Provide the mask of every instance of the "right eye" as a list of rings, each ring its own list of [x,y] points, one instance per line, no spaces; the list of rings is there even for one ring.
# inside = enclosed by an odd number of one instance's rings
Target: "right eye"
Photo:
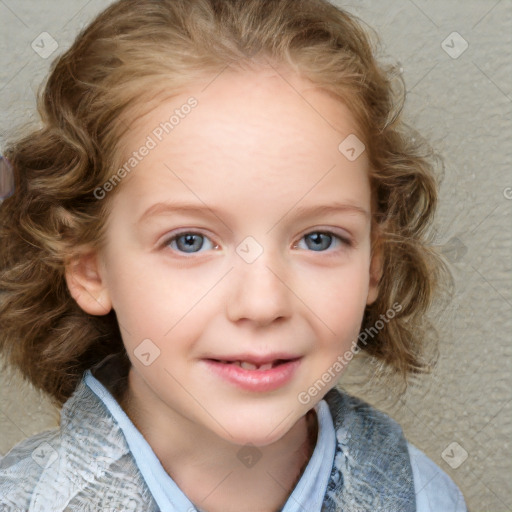
[[[173,250],[181,253],[192,254],[202,251],[199,250],[204,247],[206,241],[210,240],[207,236],[196,232],[183,231],[168,238],[162,243],[162,247],[169,247]],[[210,247],[205,250],[212,249],[218,246],[210,241]]]

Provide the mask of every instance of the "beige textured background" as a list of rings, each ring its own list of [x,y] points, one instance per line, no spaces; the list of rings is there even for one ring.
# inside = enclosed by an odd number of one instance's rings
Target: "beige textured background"
[[[510,218],[512,206],[511,148],[512,74],[512,2],[508,0],[399,0],[338,2],[379,31],[386,52],[401,63],[407,87],[406,112],[411,122],[432,140],[445,159],[446,169],[439,214],[438,241],[449,260],[456,285],[454,298],[435,319],[441,338],[439,363],[433,375],[419,379],[402,399],[386,399],[385,392],[378,393],[367,385],[356,387],[353,381],[360,372],[354,365],[343,380],[349,388],[392,415],[402,424],[409,440],[425,452],[453,478],[463,491],[471,511],[512,512],[512,457],[510,452],[512,387],[511,362],[511,255]],[[0,148],[11,128],[33,117],[34,94],[53,57],[68,47],[79,29],[110,2],[95,0],[38,1],[34,0],[0,0]],[[46,399],[27,385],[0,374],[0,456],[26,437],[57,424],[58,411],[51,408]],[[48,58],[42,58],[30,45],[40,40],[41,32],[48,32],[58,42],[59,48]],[[448,454],[442,457],[443,451],[453,442]],[[467,459],[454,469],[464,456],[467,451]]]

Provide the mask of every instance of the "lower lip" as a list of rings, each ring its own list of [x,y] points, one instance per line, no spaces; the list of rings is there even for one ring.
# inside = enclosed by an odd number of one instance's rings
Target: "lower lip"
[[[263,392],[275,390],[287,384],[292,378],[300,363],[300,359],[296,359],[279,365],[273,368],[265,370],[247,370],[233,364],[227,364],[212,360],[204,360],[210,369],[219,376],[231,383],[246,390],[256,392]]]

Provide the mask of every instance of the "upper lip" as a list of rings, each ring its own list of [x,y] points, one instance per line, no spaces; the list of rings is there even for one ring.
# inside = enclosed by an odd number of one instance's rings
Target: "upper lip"
[[[237,355],[213,356],[206,357],[205,359],[208,359],[220,361],[228,361],[230,362],[241,361],[250,363],[260,365],[271,363],[277,360],[293,360],[298,359],[302,356],[299,356],[287,353],[274,353],[270,354],[241,354]]]

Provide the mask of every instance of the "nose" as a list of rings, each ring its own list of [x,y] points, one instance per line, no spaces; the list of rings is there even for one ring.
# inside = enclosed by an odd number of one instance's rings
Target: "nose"
[[[227,306],[227,316],[233,322],[245,321],[254,323],[260,326],[268,325],[277,320],[281,320],[290,317],[293,294],[288,278],[288,273],[283,265],[278,263],[277,258],[266,252],[264,252],[256,261],[249,263],[240,258],[236,263],[234,270],[230,273],[229,290],[229,298]]]

